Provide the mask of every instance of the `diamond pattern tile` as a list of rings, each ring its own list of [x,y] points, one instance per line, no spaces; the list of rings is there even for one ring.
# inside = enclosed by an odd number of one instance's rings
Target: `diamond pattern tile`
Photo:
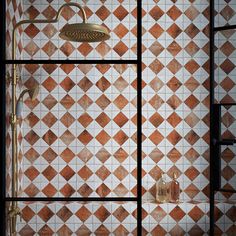
[[[103,25],[107,28],[111,35],[111,40],[99,43],[77,43],[66,41],[62,41],[58,37],[58,33],[62,26],[62,23],[81,22],[81,13],[74,7],[67,7],[63,9],[61,18],[59,23],[39,25],[38,24],[26,26],[22,33],[22,48],[21,50],[25,59],[74,59],[78,58],[85,59],[137,59],[137,53],[136,48],[137,38],[136,34],[137,28],[137,4],[131,0],[120,2],[122,1],[117,0],[112,2],[100,1],[96,3],[92,1],[83,2],[82,5],[85,9],[89,22]],[[59,6],[65,2],[55,0],[43,5],[41,3],[36,1],[24,3],[24,10],[31,19],[40,18],[47,19],[51,19],[55,17],[59,7]]]
[[[136,186],[136,140],[135,135],[137,123],[133,123],[133,118],[136,114],[135,99],[136,101],[136,89],[130,84],[136,84],[136,70],[133,65],[101,67],[97,65],[89,65],[85,67],[59,65],[51,70],[46,64],[33,69],[29,66],[25,67],[23,73],[30,74],[40,85],[39,103],[35,106],[23,111],[29,125],[23,124],[23,139],[24,145],[29,151],[23,164],[24,171],[23,196],[77,196],[88,197],[99,196],[103,197],[110,196],[134,196],[133,190]],[[33,162],[30,155],[36,156]],[[23,83],[28,84],[27,78]],[[43,72],[45,76],[39,76]],[[97,73],[103,75],[98,77]],[[43,151],[42,155],[37,155]]]

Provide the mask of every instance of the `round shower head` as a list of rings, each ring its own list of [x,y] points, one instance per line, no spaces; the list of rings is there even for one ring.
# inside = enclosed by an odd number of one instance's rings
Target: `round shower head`
[[[38,85],[33,88],[28,90],[29,96],[31,99],[31,100],[35,100],[39,93],[39,86]]]
[[[75,24],[68,24],[63,27],[60,32],[59,37],[65,40],[76,42],[99,42],[104,41],[109,39],[110,37],[108,30],[104,26],[95,24],[83,23],[77,23]]]

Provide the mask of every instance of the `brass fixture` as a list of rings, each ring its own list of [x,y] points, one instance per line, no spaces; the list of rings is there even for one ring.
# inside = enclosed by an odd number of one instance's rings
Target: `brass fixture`
[[[75,42],[98,42],[106,40],[110,38],[109,32],[108,31],[104,26],[93,24],[86,23],[82,22],[84,23],[69,24],[65,25],[62,29],[59,35],[62,39]]]
[[[18,120],[21,116],[21,113],[23,105],[23,98],[26,93],[28,93],[31,100],[34,101],[38,95],[39,91],[39,87],[38,85],[30,89],[25,89],[25,90],[20,93],[22,94],[20,94],[16,104],[16,117]]]
[[[59,9],[56,15],[55,19],[49,20],[42,19],[28,20],[23,20],[17,23],[14,28],[12,34],[12,60],[16,60],[16,31],[21,25],[26,24],[49,23],[54,23],[58,22],[62,12],[63,8],[67,6],[72,6],[76,7],[80,9],[82,13],[83,22],[74,24],[68,24],[63,27],[59,35],[60,38],[71,41],[78,42],[98,42],[108,40],[110,36],[107,28],[101,25],[87,23],[87,19],[85,11],[83,7],[79,4],[70,2],[62,5]],[[18,174],[17,151],[17,104],[19,105],[24,94],[28,92],[32,100],[37,96],[38,92],[38,87],[33,90],[23,91],[22,95],[17,100],[16,95],[16,87],[18,79],[16,68],[16,64],[13,64],[12,69],[12,77],[8,77],[12,83],[12,113],[10,118],[12,133],[12,184],[11,197],[16,198],[18,194]],[[10,236],[16,236],[16,226],[17,216],[20,215],[20,211],[18,207],[17,202],[12,202],[8,213],[10,224]]]

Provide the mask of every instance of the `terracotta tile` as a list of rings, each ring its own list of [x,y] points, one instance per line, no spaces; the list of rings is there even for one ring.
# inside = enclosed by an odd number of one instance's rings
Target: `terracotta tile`
[[[93,174],[93,173],[86,165],[84,166],[78,171],[78,175],[85,181],[89,179]]]
[[[113,13],[121,22],[128,14],[127,8],[126,10],[121,4],[120,6],[116,8],[116,9]]]
[[[128,46],[127,48],[126,44],[124,44],[121,40],[118,44],[117,43],[113,49],[121,58],[128,50]]]
[[[96,121],[100,126],[104,128],[111,120],[106,114],[107,113],[102,112],[96,119]]]
[[[177,24],[173,23],[175,24],[173,24],[167,29],[167,33],[173,38],[174,38],[174,39],[178,37],[182,31]]]
[[[87,113],[85,111],[85,113],[81,115],[78,119],[78,120],[83,126],[85,128],[90,125],[93,120],[91,116]]]
[[[39,119],[32,111],[26,118],[27,122],[30,127],[34,127],[39,121]]]
[[[114,172],[114,175],[121,181],[125,179],[128,174],[128,172],[123,166],[119,166]]]
[[[42,102],[50,111],[57,103],[56,99],[51,95],[49,94]]]
[[[33,166],[31,166],[28,168],[27,169],[24,173],[32,182],[39,174],[39,171]]]
[[[114,190],[114,194],[115,192],[116,196],[121,197],[126,196],[129,191],[127,189],[121,182]],[[134,186],[134,191],[131,192],[136,195],[133,195],[136,196],[137,196],[136,193],[137,195],[137,191],[135,190],[136,186],[135,188]]]
[[[36,196],[39,192],[40,191],[35,185],[31,183],[31,184],[28,185],[26,189],[24,189],[24,191],[26,194],[27,195],[30,197],[32,197]]]
[[[122,145],[128,140],[128,136],[121,130],[117,133],[115,133],[117,134],[113,137],[116,142],[120,145]]]
[[[164,31],[162,27],[158,24],[157,23],[155,24],[149,29],[149,34],[150,32],[153,36],[154,37],[157,39],[162,35]]]
[[[185,101],[185,103],[190,109],[194,109],[199,103],[199,101],[194,95],[190,95]]]
[[[44,137],[42,137],[45,142],[49,145],[51,145],[56,141],[58,137],[50,130],[49,130],[42,136]]]
[[[51,166],[50,165],[45,169],[44,170],[42,173],[50,182],[57,174],[56,170]]]
[[[70,167],[68,165],[66,166],[60,171],[60,174],[63,178],[64,176],[64,179],[68,181],[75,175],[75,171]]]
[[[117,116],[113,119],[116,124],[120,127],[122,127],[128,122],[128,118],[121,112],[117,114]]]
[[[100,206],[94,214],[98,219],[99,221],[104,222],[111,214],[104,206]]]
[[[88,162],[88,160],[90,160],[93,156],[93,155],[89,149],[85,148],[83,148],[78,154],[78,158],[79,158],[84,162]]]
[[[96,153],[96,157],[103,163],[104,163],[109,159],[111,155],[105,148],[102,148]]]
[[[34,24],[30,24],[25,28],[24,32],[31,38],[34,38],[40,31]]]
[[[65,197],[69,197],[73,195],[75,192],[74,188],[69,184],[68,183],[64,185],[63,188],[60,189],[60,193]]]
[[[64,56],[68,57],[73,53],[75,49],[73,45],[69,42],[65,42],[60,48],[60,52],[61,51],[66,55]]]
[[[75,118],[68,112],[67,112],[61,117],[60,121],[64,126],[68,128],[69,127],[75,122]]]
[[[43,193],[48,197],[52,197],[57,193],[57,189],[50,183],[49,184],[45,186],[42,190]]]
[[[93,138],[90,133],[86,130],[82,132],[78,137],[79,141],[83,143],[85,145],[87,145]]]
[[[56,52],[57,48],[50,40],[49,42],[45,44],[42,48],[43,51],[50,57]]]
[[[170,124],[175,128],[182,120],[178,115],[176,112],[173,112],[167,119],[168,123]]]
[[[174,95],[173,95],[167,100],[167,104],[173,109],[176,109],[180,106],[182,102],[178,96]]]
[[[63,225],[57,232],[58,236],[71,235],[72,235],[73,232],[72,232],[70,228],[65,225]]]
[[[43,226],[39,231],[39,236],[47,236],[45,235],[49,236],[53,236],[53,230],[47,225]]]
[[[175,21],[176,20],[182,15],[182,13],[180,9],[174,5],[167,11],[167,14],[171,19]]]
[[[103,92],[107,90],[111,85],[109,81],[103,76],[103,77],[98,80],[96,84],[97,87]]]
[[[93,85],[91,81],[86,77],[83,77],[83,80],[82,78],[78,84],[79,87],[85,92],[89,90]]]
[[[44,116],[42,120],[49,128],[51,127],[56,123],[57,119],[50,111],[49,113],[46,113],[48,114]]]
[[[100,144],[105,145],[111,138],[103,129],[96,137],[96,139]]]
[[[177,206],[170,212],[170,216],[177,222],[178,222],[185,216],[185,212],[178,206]]]
[[[32,130],[30,131],[26,134],[24,138],[25,138],[25,139],[29,144],[33,145],[39,140],[39,136]]]
[[[96,11],[96,15],[102,20],[104,21],[107,17],[111,14],[109,10],[103,5],[104,6],[102,6]]]
[[[96,100],[96,104],[103,110],[105,110],[106,107],[111,103],[109,99],[103,94],[104,95],[102,95]]]
[[[93,102],[87,95],[84,95],[80,100],[79,98],[78,104],[85,110],[89,107],[90,107]]]
[[[68,77],[66,77],[60,84],[61,87],[67,92],[69,92],[75,85],[74,81],[72,79]]]
[[[149,137],[150,140],[156,145],[160,143],[164,138],[161,133],[156,130],[156,131],[153,132]]]
[[[160,126],[163,122],[164,120],[162,116],[158,113],[154,113],[150,118],[149,121],[154,125],[152,126],[156,127]]]
[[[64,222],[65,222],[73,215],[71,211],[65,206],[64,206],[55,214]]]
[[[78,193],[83,197],[89,197],[93,191],[86,183],[84,184],[79,188]]]
[[[22,217],[24,221],[28,222],[34,217],[35,213],[30,207],[26,206],[26,208],[25,206],[23,210],[22,208]]]
[[[68,94],[62,98],[60,102],[62,105],[63,106],[67,109],[69,109],[75,104],[75,100],[69,95]]]
[[[157,6],[155,6],[148,12],[151,17],[156,21],[157,21],[164,15],[164,11],[160,8]]]
[[[102,184],[96,189],[96,193],[101,197],[105,197],[110,194],[111,191],[104,183]]]
[[[102,180],[104,181],[107,177],[108,178],[111,173],[105,166],[103,166],[96,171],[96,175]]]
[[[114,234],[116,236],[123,235],[127,236],[125,235],[129,235],[129,231],[122,225],[120,225],[115,229]],[[134,233],[133,235],[135,235]]]
[[[49,148],[42,154],[42,155],[47,162],[50,163],[58,156],[53,149]]]
[[[46,206],[42,208],[38,213],[39,217],[45,222],[47,222],[52,218],[54,214],[51,209]]]
[[[83,222],[85,222],[92,214],[88,209],[88,208],[83,206],[74,214]]]
[[[114,104],[120,109],[123,109],[128,103],[127,99],[122,95],[120,95],[114,100]]]

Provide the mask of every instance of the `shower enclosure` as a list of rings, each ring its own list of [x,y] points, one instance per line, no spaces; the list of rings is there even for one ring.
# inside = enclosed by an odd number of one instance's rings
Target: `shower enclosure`
[[[227,24],[235,25],[236,4],[232,1],[163,1],[149,0],[145,1],[127,0],[70,1],[58,0],[42,1],[14,0],[5,2],[1,13],[5,30],[2,34],[4,45],[1,68],[5,75],[4,91],[6,126],[4,132],[5,157],[1,161],[4,178],[3,183],[4,213],[1,220],[5,235],[29,236],[112,235],[118,236],[129,235],[232,235],[236,234],[235,221],[235,196],[233,192],[235,181],[235,148],[230,145],[235,138],[235,110],[231,103],[235,103],[234,53],[235,49],[234,31],[219,31],[214,35],[213,28]],[[169,183],[175,174],[181,188],[180,203],[157,203],[156,198],[156,185],[163,172]],[[217,192],[213,180],[221,175],[221,187],[230,192]],[[217,113],[214,103],[230,103]],[[217,162],[222,157],[221,167]],[[226,140],[231,142],[219,143]]]

